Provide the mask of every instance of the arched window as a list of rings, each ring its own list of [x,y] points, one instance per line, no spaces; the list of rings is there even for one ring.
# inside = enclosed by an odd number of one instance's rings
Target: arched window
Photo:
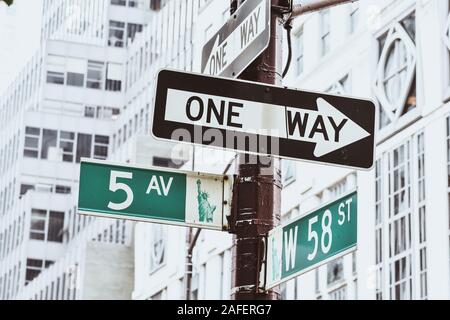
[[[400,22],[396,22],[389,30],[389,31],[379,38],[380,50],[380,57],[377,69],[375,85],[375,93],[380,105],[380,128],[385,127],[392,123],[394,123],[403,115],[416,108],[416,49],[414,40],[415,36],[415,14],[413,13]]]

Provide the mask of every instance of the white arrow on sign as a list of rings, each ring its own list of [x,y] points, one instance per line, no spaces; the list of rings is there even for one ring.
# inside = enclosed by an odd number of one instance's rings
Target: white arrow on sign
[[[303,109],[218,96],[196,93],[175,89],[168,89],[166,103],[165,120],[232,131],[265,135],[291,140],[310,142],[316,144],[314,156],[318,158],[370,136],[369,133],[322,98],[317,98],[317,110]]]
[[[316,143],[314,152],[314,156],[319,158],[334,151],[370,136],[369,133],[334,107],[323,98],[317,98],[317,106],[318,110],[314,111],[287,107],[287,115],[288,139],[292,139]],[[290,132],[290,129],[297,129]],[[295,119],[296,114],[299,118]],[[296,124],[295,120],[299,120]]]

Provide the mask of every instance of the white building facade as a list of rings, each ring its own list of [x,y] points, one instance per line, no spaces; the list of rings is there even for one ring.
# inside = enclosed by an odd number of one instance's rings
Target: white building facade
[[[358,189],[358,246],[356,251],[284,284],[280,288],[283,299],[450,299],[449,204],[448,186],[449,143],[449,49],[449,1],[379,0],[363,0],[356,4],[343,5],[296,19],[293,29],[293,62],[283,84],[301,89],[333,92],[375,100],[378,106],[376,164],[371,171],[358,171],[292,161],[283,161],[282,221],[286,221],[315,209],[322,204],[354,189]],[[187,232],[184,228],[153,226],[139,223],[135,231],[135,284],[133,299],[185,299]],[[199,299],[229,299],[231,291],[231,271],[232,237],[226,233],[202,231],[194,252],[194,272],[190,298]],[[199,10],[195,31],[197,38],[194,71],[198,71],[201,46],[221,25],[227,17],[229,4],[222,1],[204,1]],[[209,151],[209,159],[202,154],[185,167],[221,173],[231,156],[225,156],[215,151]],[[227,172],[235,172],[232,165]]]
[[[133,258],[133,224],[125,221],[84,217],[77,214],[79,164],[81,157],[130,161],[138,137],[148,131],[148,109],[129,108],[125,93],[125,72],[127,57],[127,48],[159,10],[160,1],[119,1],[109,0],[81,1],[64,1],[46,0],[42,2],[41,47],[0,98],[2,129],[0,156],[2,171],[0,194],[2,212],[0,218],[0,299],[130,299],[133,286],[134,263]]]
[[[83,157],[188,169],[218,173],[233,173],[235,153],[200,148],[180,147],[174,144],[154,140],[150,135],[155,77],[159,68],[166,67],[199,72],[202,46],[229,17],[229,2],[218,0],[112,0],[78,1],[44,0],[41,36],[42,47],[0,99],[2,130],[0,141],[0,299],[182,299],[186,298],[186,256],[190,232],[187,228],[80,217],[76,212],[79,159]],[[332,92],[374,99],[378,104],[376,163],[372,171],[359,171],[283,160],[282,221],[288,221],[354,189],[358,189],[358,246],[356,251],[281,285],[280,290],[283,299],[450,299],[450,225],[449,221],[450,163],[450,5],[448,0],[362,0],[357,4],[344,5],[296,19],[292,31],[293,62],[283,84],[301,89]],[[191,299],[230,299],[233,237],[226,233],[202,230],[193,254],[194,271],[190,295]],[[92,277],[103,269],[102,277]],[[109,296],[100,295],[101,287]]]

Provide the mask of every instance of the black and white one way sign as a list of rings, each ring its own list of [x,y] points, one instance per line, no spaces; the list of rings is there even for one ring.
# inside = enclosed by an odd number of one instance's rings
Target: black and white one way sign
[[[270,0],[251,0],[244,2],[221,29],[204,45],[202,55],[202,71],[204,74],[221,76],[226,77],[236,77],[260,54],[267,48],[270,38]]]
[[[372,101],[312,92],[307,92],[245,81],[225,79],[174,71],[164,70],[159,73],[157,87],[152,131],[155,137],[248,152],[364,169],[369,169],[373,166],[374,148],[375,106]]]

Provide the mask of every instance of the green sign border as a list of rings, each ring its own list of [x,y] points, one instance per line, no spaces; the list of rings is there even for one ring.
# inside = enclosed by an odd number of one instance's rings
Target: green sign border
[[[266,260],[263,271],[263,276],[260,281],[260,285],[264,290],[268,290],[283,283],[291,280],[297,277],[315,269],[321,266],[346,255],[353,252],[357,250],[358,246],[357,247],[358,240],[355,244],[340,251],[334,255],[328,258],[318,262],[306,268],[270,284],[267,284],[267,269],[268,240],[271,235],[279,228],[283,228],[294,223],[299,220],[303,219],[307,216],[322,210],[327,207],[355,193],[358,197],[358,190],[359,189],[355,188],[350,191],[341,195],[339,197],[329,201],[314,209],[308,211],[304,214],[294,219],[276,227],[270,231],[265,238],[266,245],[265,246],[265,258]]]
[[[77,213],[81,215],[105,218],[126,220],[177,226],[191,227],[205,229],[220,231],[227,231],[229,228],[226,216],[231,214],[232,194],[234,179],[234,175],[224,175],[180,170],[161,167],[140,165],[138,164],[127,164],[87,158],[81,158],[79,169],[79,178],[81,175],[81,163],[90,163],[102,165],[136,169],[160,171],[164,172],[182,174],[191,177],[199,177],[222,180],[223,186],[223,199],[227,202],[222,204],[223,210],[221,227],[217,226],[198,224],[176,221],[147,218],[131,215],[105,213],[94,210],[80,210],[77,206]]]

